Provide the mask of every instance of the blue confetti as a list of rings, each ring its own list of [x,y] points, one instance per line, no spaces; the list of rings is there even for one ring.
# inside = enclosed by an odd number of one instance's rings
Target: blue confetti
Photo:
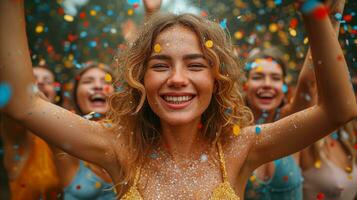
[[[310,13],[319,5],[321,4],[316,0],[309,0],[307,1],[303,4],[303,5],[301,9],[303,13],[308,14],[306,13]]]
[[[11,97],[12,93],[11,88],[9,85],[10,84],[4,83],[0,83],[0,108],[4,107],[9,101]]]
[[[333,132],[331,135],[332,138],[336,140],[339,138],[337,137],[339,137],[337,132]]]
[[[256,134],[259,135],[261,132],[261,128],[258,126],[256,126],[255,129]]]
[[[223,29],[227,29],[227,20],[225,17],[220,23],[220,27]]]
[[[280,5],[282,2],[282,0],[276,0],[274,1],[276,5]]]
[[[97,118],[101,117],[101,114],[99,113],[94,113],[94,117]]]
[[[282,91],[283,93],[287,93],[288,91],[288,86],[285,84],[283,84],[282,87]]]
[[[138,4],[141,2],[138,0],[127,0],[128,4],[132,5],[136,3]]]

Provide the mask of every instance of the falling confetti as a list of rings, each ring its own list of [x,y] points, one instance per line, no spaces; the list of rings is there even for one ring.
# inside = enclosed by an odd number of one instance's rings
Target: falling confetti
[[[12,91],[10,85],[6,83],[0,83],[0,108],[4,107],[8,103],[11,98],[12,94]]]
[[[161,51],[161,45],[159,44],[155,44],[154,47],[154,52],[156,53],[160,53]]]
[[[212,40],[208,40],[205,42],[205,46],[208,48],[212,48],[213,46],[213,41]]]
[[[233,127],[233,133],[236,137],[237,136],[240,134],[241,130],[239,126],[240,125],[235,124]]]
[[[258,126],[256,126],[255,129],[256,134],[259,135],[261,132],[261,128]]]

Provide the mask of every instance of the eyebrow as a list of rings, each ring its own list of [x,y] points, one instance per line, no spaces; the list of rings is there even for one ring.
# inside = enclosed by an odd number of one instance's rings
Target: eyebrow
[[[206,60],[206,57],[204,55],[200,54],[187,54],[189,55],[184,55],[183,59],[186,60],[196,59],[201,58]],[[163,54],[159,54],[161,55],[154,55],[150,57],[149,57],[148,61],[153,60],[151,59],[167,60],[171,60],[171,57],[167,55]]]

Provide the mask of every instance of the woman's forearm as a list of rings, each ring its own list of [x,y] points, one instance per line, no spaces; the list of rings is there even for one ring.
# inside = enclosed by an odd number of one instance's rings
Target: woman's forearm
[[[340,46],[334,29],[327,15],[329,14],[323,15],[325,7],[322,5],[318,5],[313,12],[304,15],[306,28],[307,30],[310,43],[312,58],[314,66],[316,77],[318,93],[318,105],[323,107],[327,114],[331,115],[333,122],[343,123],[348,121],[357,114],[357,109],[354,94],[349,79],[349,74],[347,65],[343,55],[343,52]]]
[[[25,27],[24,9],[24,5],[23,1],[17,0],[18,1],[8,0],[0,0],[0,46],[1,44],[0,53],[0,81],[10,85],[12,94],[11,98],[4,110],[13,117],[20,118],[26,113],[26,110],[32,106],[36,97],[35,93],[32,88],[33,79],[31,62],[27,43],[27,39]]]

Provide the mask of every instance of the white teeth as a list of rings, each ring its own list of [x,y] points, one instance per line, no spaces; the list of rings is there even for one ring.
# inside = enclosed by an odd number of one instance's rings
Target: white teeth
[[[177,104],[191,100],[194,97],[192,96],[164,96],[164,99],[170,103],[174,103]]]

